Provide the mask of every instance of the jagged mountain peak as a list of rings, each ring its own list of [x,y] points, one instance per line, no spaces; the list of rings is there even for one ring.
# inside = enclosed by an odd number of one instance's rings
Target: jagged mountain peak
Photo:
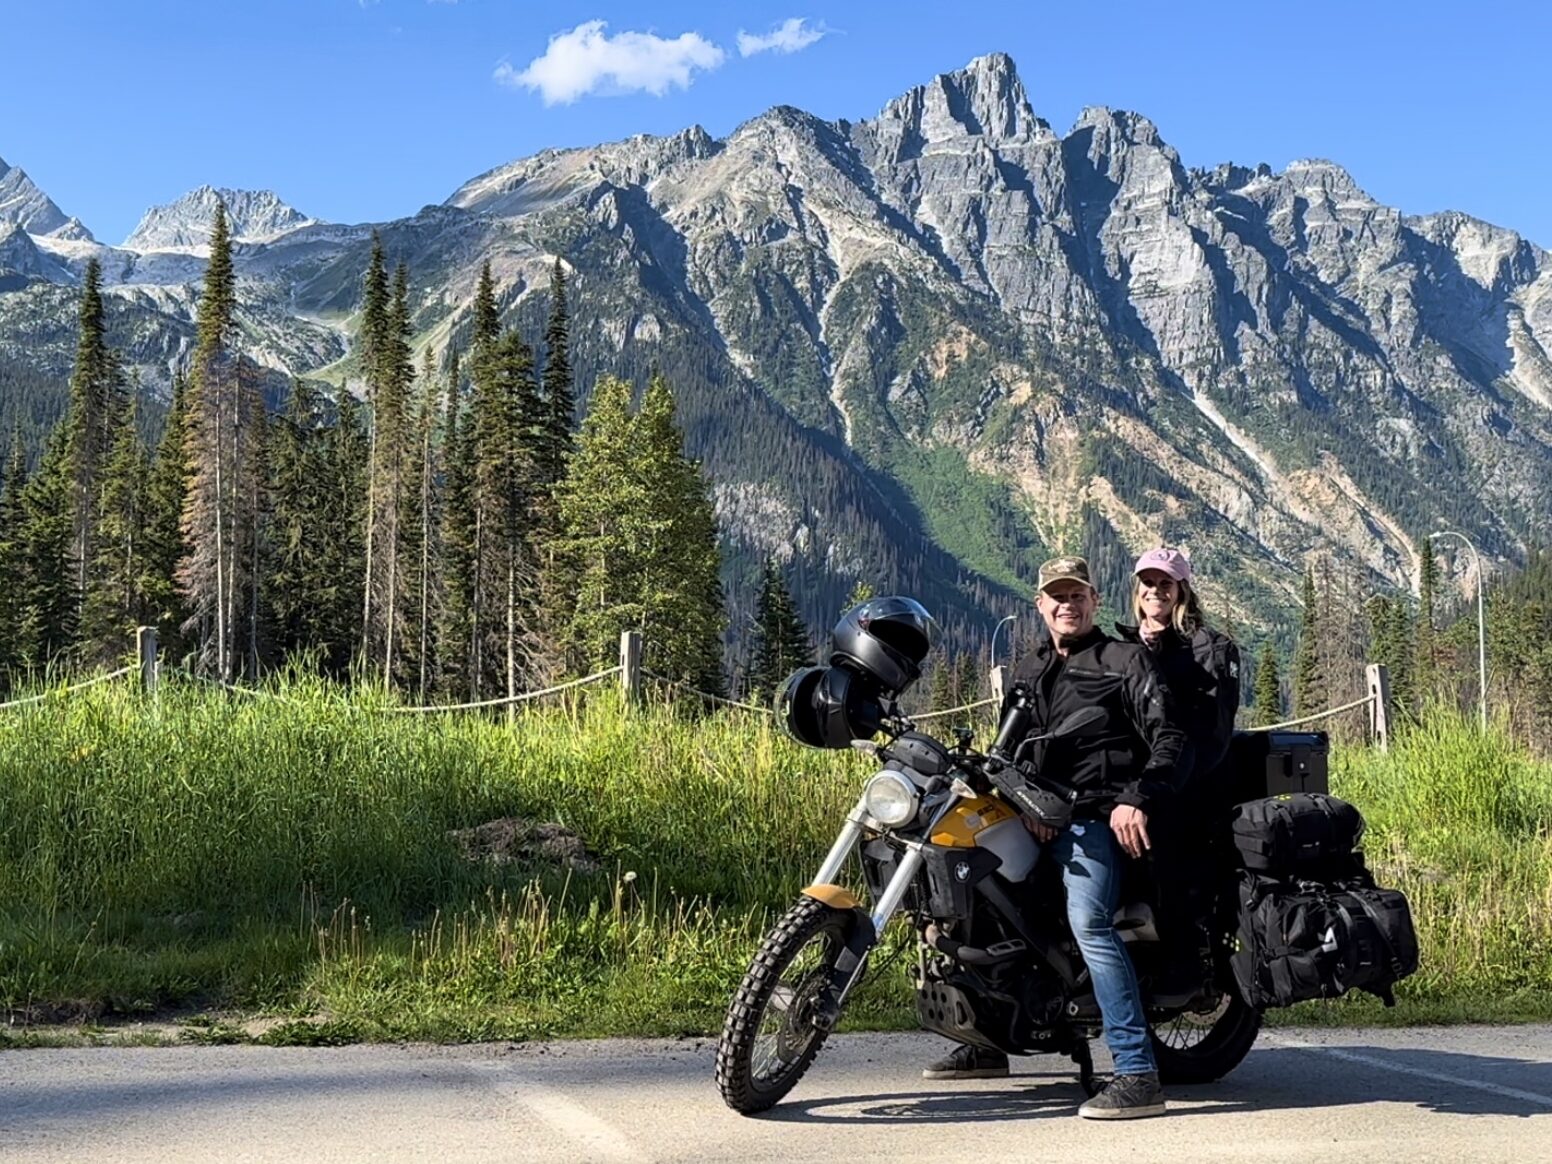
[[[0,224],[12,223],[34,235],[45,235],[67,225],[70,220],[60,209],[30,178],[23,169],[9,165],[0,158]]]
[[[885,137],[917,138],[930,144],[962,137],[983,137],[995,143],[1021,144],[1048,140],[1053,136],[1049,125],[1035,115],[1011,57],[1003,53],[991,53],[973,60],[963,69],[939,75],[926,85],[918,86],[888,103],[872,124]]]
[[[256,191],[215,188],[206,183],[172,203],[148,209],[139,224],[123,244],[126,249],[144,251],[203,248],[208,244],[218,202],[225,205],[230,231],[235,241],[266,242],[288,232],[317,222],[286,204],[271,190]]]
[[[1109,139],[1117,139],[1129,145],[1149,146],[1170,149],[1154,123],[1144,115],[1125,110],[1114,109],[1106,106],[1090,106],[1082,109],[1071,132],[1075,134],[1087,130],[1093,130],[1097,137],[1102,135]]]
[[[1282,177],[1301,192],[1317,192],[1348,201],[1378,204],[1358,184],[1344,167],[1328,159],[1312,158],[1294,160],[1284,169]]]

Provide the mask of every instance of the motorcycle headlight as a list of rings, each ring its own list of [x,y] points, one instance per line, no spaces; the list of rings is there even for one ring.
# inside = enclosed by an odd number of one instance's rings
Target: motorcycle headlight
[[[868,814],[880,824],[886,827],[897,827],[911,821],[918,811],[919,795],[915,785],[906,777],[897,771],[885,770],[874,776],[865,788],[864,806]]]

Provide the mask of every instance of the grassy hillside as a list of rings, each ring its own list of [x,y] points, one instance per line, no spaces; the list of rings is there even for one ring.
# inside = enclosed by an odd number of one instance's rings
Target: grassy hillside
[[[760,933],[816,867],[867,768],[858,756],[804,751],[744,712],[692,720],[664,706],[626,711],[606,692],[581,705],[530,711],[512,721],[384,714],[384,705],[315,684],[297,684],[256,700],[169,685],[154,704],[128,688],[105,687],[0,713],[0,1003],[16,1021],[91,1021],[161,1012],[262,1012],[281,1018],[271,1040],[372,1037],[471,1038],[712,1031]],[[1369,816],[1371,861],[1411,896],[1423,936],[1423,971],[1402,986],[1403,1015],[1460,1018],[1552,1014],[1552,770],[1442,714],[1387,758],[1357,750],[1337,755],[1335,781]],[[591,872],[541,858],[469,859],[449,832],[507,816],[566,824],[599,859]],[[910,1021],[898,963],[868,988],[853,1021],[889,1025]],[[188,1024],[191,1037],[238,1037],[235,1029],[201,1021]],[[1311,1018],[1372,1012],[1328,1005]]]

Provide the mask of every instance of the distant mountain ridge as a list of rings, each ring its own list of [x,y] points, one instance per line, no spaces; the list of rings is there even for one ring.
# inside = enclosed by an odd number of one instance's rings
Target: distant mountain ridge
[[[535,154],[471,179],[441,204],[379,227],[391,261],[408,263],[418,350],[466,341],[474,277],[490,261],[508,319],[538,337],[550,264],[560,256],[575,275],[574,359],[582,375],[663,367],[675,374],[691,444],[710,470],[738,578],[768,552],[791,564],[811,620],[824,621],[857,579],[926,593],[968,634],[985,635],[1048,549],[1087,550],[1113,596],[1124,586],[1130,554],[1164,539],[1189,549],[1219,609],[1256,622],[1288,606],[1304,562],[1327,550],[1372,587],[1414,585],[1419,539],[1444,522],[1468,530],[1490,558],[1515,559],[1552,533],[1552,260],[1516,233],[1454,212],[1411,218],[1374,201],[1334,162],[1187,169],[1148,118],[1092,107],[1063,135],[1033,113],[1011,59],[994,53],[899,96],[871,120],[827,122],[788,106],[768,110],[719,140],[701,130]],[[114,337],[154,383],[191,349],[194,302],[216,193],[207,187],[148,215],[123,249],[22,227],[27,243],[0,241],[0,354],[66,373],[74,340],[71,282],[91,254],[103,260]],[[319,224],[267,193],[223,192],[238,235],[240,323],[254,357],[277,371],[343,382],[355,376],[351,344],[372,227]]]
[[[150,208],[124,243],[124,250],[149,251],[183,248],[208,248],[217,202],[225,204],[232,236],[235,241],[263,242],[317,222],[284,203],[272,191],[242,191],[203,185],[171,204]]]

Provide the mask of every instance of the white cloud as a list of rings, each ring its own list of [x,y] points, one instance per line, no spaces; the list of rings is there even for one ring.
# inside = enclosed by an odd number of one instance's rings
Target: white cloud
[[[785,54],[796,52],[818,41],[829,31],[822,23],[818,27],[809,26],[805,18],[792,17],[773,27],[769,33],[761,36],[753,35],[741,30],[737,33],[737,45],[741,56],[748,57],[766,51],[774,51]]]
[[[593,20],[551,37],[546,52],[519,72],[504,62],[495,69],[494,78],[499,84],[539,91],[545,105],[567,104],[593,92],[620,94],[641,91],[661,96],[674,86],[689,87],[694,71],[719,67],[725,56],[723,50],[692,31],[670,40],[652,34],[627,31],[611,36],[605,34],[606,21]]]

